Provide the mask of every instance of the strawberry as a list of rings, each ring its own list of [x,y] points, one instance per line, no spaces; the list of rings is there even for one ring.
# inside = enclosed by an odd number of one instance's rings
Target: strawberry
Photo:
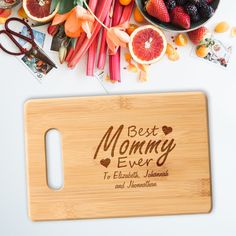
[[[185,29],[189,29],[191,25],[190,17],[181,6],[176,6],[171,12],[171,21],[172,23],[181,27]]]
[[[207,4],[209,4],[213,2],[213,0],[207,0]]]
[[[162,22],[166,22],[166,23],[170,22],[170,17],[166,6],[163,0],[148,0],[145,6],[146,10],[148,13],[150,15],[158,19]]]
[[[207,28],[203,26],[204,27],[201,27],[196,30],[189,32],[188,33],[189,38],[194,44],[198,45],[202,42],[200,41],[203,41],[208,31],[208,29]]]

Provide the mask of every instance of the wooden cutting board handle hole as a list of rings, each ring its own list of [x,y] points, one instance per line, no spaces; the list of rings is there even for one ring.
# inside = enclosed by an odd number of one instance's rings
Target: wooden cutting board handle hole
[[[64,182],[63,164],[61,135],[59,131],[56,129],[51,129],[46,132],[45,137],[46,162],[47,182],[49,188],[53,190],[59,190],[63,188]]]

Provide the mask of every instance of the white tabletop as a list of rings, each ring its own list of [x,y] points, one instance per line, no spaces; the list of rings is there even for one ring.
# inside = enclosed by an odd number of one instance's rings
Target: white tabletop
[[[181,59],[177,62],[169,62],[166,57],[160,62],[151,66],[149,81],[144,83],[137,81],[137,74],[132,73],[122,70],[122,83],[112,84],[105,81],[100,83],[97,78],[85,78],[85,60],[74,70],[68,70],[64,65],[54,72],[41,84],[35,81],[32,76],[21,63],[12,57],[0,52],[0,97],[0,106],[2,110],[0,117],[0,187],[0,236],[22,235],[26,236],[37,235],[71,235],[97,235],[101,236],[108,235],[167,235],[197,236],[201,235],[236,235],[235,215],[236,209],[236,189],[235,185],[236,173],[235,169],[236,163],[235,145],[236,119],[235,103],[236,99],[236,54],[234,50],[228,70],[218,66],[202,61],[190,56],[191,46],[190,46],[180,49]],[[208,95],[209,107],[212,181],[213,189],[213,211],[209,214],[172,216],[87,220],[83,220],[35,223],[28,218],[27,209],[26,166],[25,157],[23,123],[23,105],[26,100],[32,98],[41,98],[70,96],[138,93],[184,91],[199,91],[203,91]],[[236,17],[235,13],[236,2],[228,0],[222,0],[220,8],[213,20],[207,26],[212,30],[216,22],[223,20],[227,21],[232,25],[236,26]],[[228,42],[236,49],[236,38],[230,38],[229,32],[217,37]],[[46,48],[49,47],[51,38],[47,37]],[[127,63],[122,60],[122,67]],[[56,59],[56,55],[51,52],[52,56]]]

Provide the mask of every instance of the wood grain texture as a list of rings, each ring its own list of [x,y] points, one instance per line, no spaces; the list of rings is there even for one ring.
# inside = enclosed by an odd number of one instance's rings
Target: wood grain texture
[[[25,127],[27,156],[28,186],[29,214],[32,220],[48,220],[113,217],[172,214],[195,213],[206,213],[211,211],[211,186],[208,135],[207,103],[205,95],[199,92],[182,93],[89,97],[55,99],[31,100],[25,103]],[[45,145],[45,135],[47,131],[54,128],[60,131],[62,138],[62,148],[64,175],[64,187],[57,191],[50,189],[47,184]]]

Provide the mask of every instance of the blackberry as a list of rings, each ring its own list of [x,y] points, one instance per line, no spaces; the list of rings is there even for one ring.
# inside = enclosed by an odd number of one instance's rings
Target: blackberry
[[[176,4],[182,6],[184,6],[186,4],[187,0],[176,0]]]
[[[199,8],[202,7],[202,6],[207,4],[207,0],[189,0],[189,2],[195,5]]]
[[[190,16],[194,16],[198,14],[198,10],[196,6],[192,4],[187,4],[185,7],[185,9],[188,15],[189,14]]]
[[[200,15],[198,14],[191,16],[191,21],[194,22],[194,23],[199,21],[200,19]]]
[[[176,5],[176,1],[174,0],[165,0],[165,4],[168,10],[171,11]]]
[[[201,8],[199,8],[199,12],[202,17],[205,18],[209,18],[214,14],[214,10],[210,5],[204,4],[206,5],[201,6]]]

